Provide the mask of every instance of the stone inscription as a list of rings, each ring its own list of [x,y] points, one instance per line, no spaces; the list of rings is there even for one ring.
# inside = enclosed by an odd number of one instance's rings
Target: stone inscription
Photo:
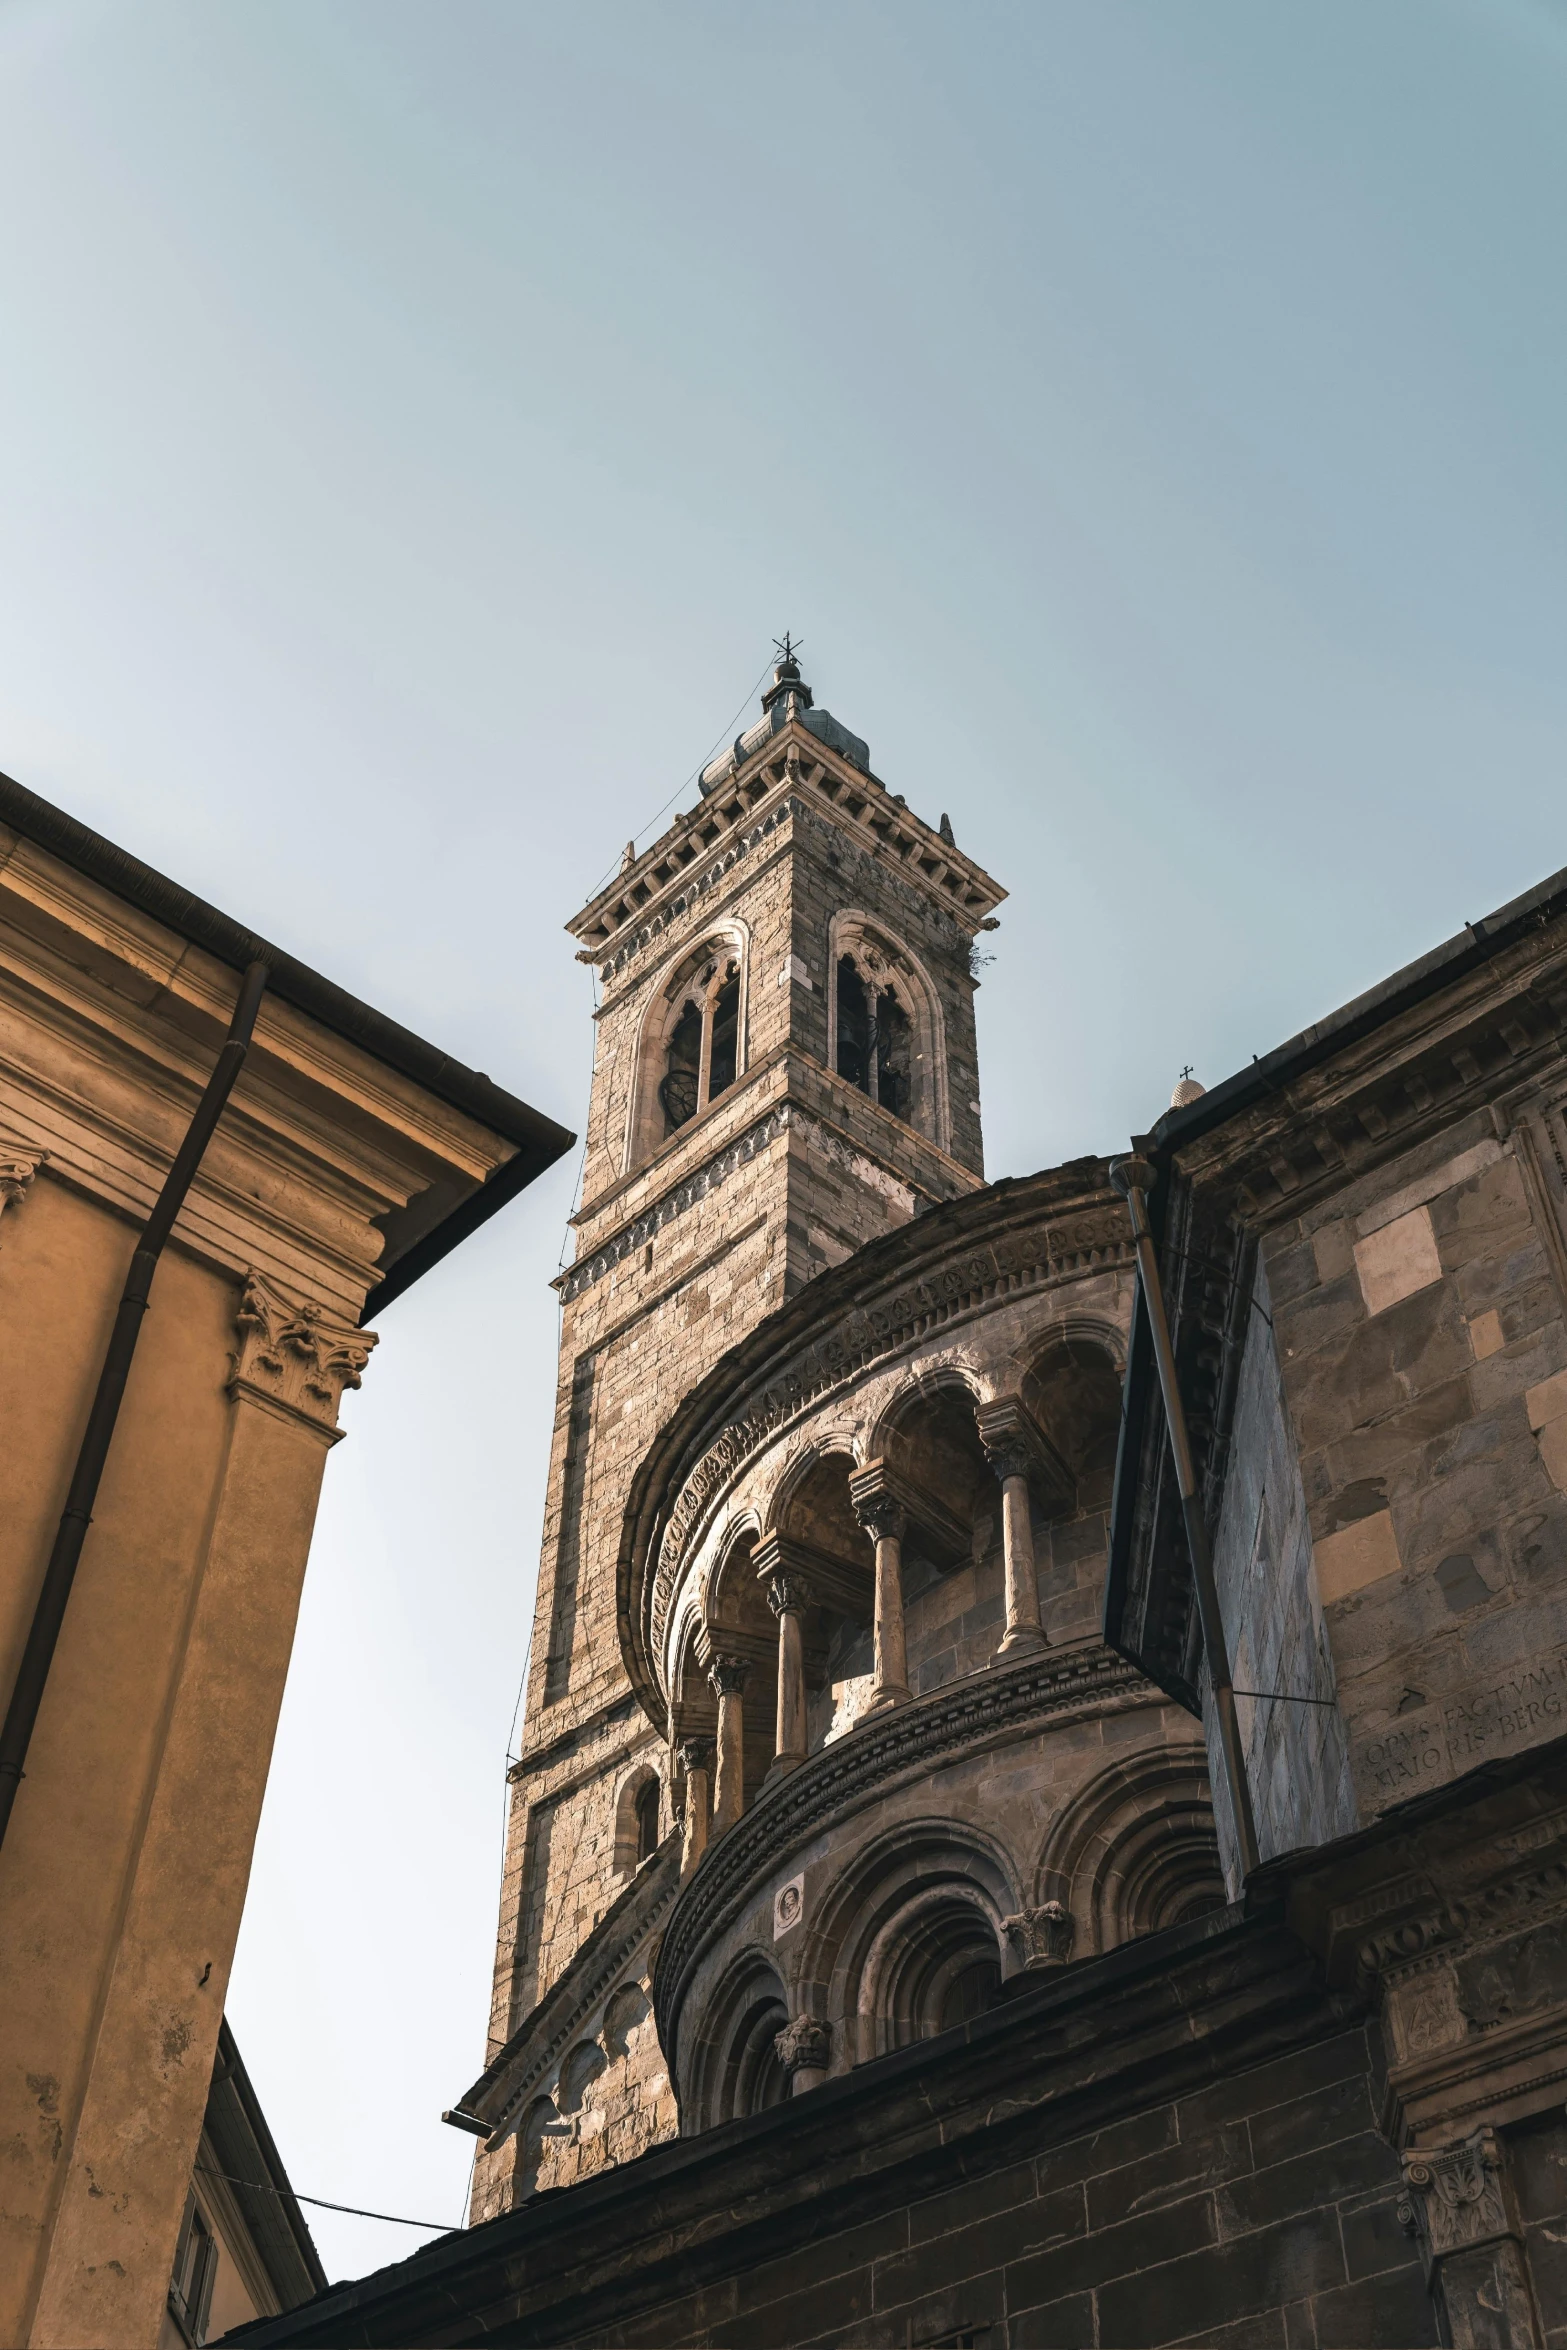
[[[1377,1736],[1358,1742],[1352,1755],[1356,1782],[1380,1805],[1462,1773],[1488,1757],[1514,1752],[1567,1731],[1567,1650],[1558,1650],[1481,1689],[1463,1692],[1395,1722]]]

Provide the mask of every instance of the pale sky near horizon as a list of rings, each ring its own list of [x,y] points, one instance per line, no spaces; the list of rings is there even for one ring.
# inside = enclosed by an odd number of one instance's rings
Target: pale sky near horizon
[[[818,698],[869,741],[876,771],[1011,889],[979,1006],[989,1173],[1016,1173],[1117,1144],[1156,1115],[1184,1062],[1210,1083],[1566,862],[1567,0],[795,0],[583,0],[552,9],[516,0],[0,0],[0,768],[574,1128],[591,1064],[590,986],[559,926],[708,753],[787,625]],[[472,2143],[437,2120],[483,2064],[508,1739],[527,1637],[554,1385],[554,1303],[575,1155],[394,1307],[329,1469],[228,2011],[298,2189],[448,2225],[460,2219]],[[329,2275],[355,2275],[413,2249],[417,2232],[311,2212]]]

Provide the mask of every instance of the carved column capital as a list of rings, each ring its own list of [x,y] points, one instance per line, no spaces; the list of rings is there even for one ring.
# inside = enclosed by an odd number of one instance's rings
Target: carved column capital
[[[1002,1928],[1012,1943],[1026,1972],[1066,1963],[1070,1957],[1075,1931],[1075,1920],[1059,1901],[1051,1900],[1003,1919]]]
[[[0,1136],[0,1216],[7,1207],[20,1206],[39,1167],[47,1157],[47,1153],[33,1150],[28,1146]]]
[[[873,1540],[892,1539],[901,1540],[907,1529],[908,1513],[902,1501],[886,1486],[851,1492],[854,1515],[862,1528]]]
[[[704,1772],[711,1769],[714,1755],[714,1740],[709,1737],[692,1737],[682,1741],[677,1750],[681,1765],[687,1777],[696,1772]]]
[[[780,2062],[791,2076],[802,2071],[825,2073],[830,2057],[830,2024],[807,2013],[795,2018],[776,2034],[774,2044]]]
[[[975,1420],[981,1446],[995,1475],[1002,1481],[1017,1475],[1029,1480],[1049,1506],[1076,1506],[1076,1478],[1070,1466],[1042,1430],[1021,1397],[1001,1397],[978,1407]]]
[[[715,1697],[739,1696],[743,1693],[750,1670],[750,1659],[729,1653],[714,1652],[708,1667],[707,1677]]]
[[[1398,2214],[1404,2226],[1418,2230],[1429,2260],[1436,2261],[1491,2239],[1517,2233],[1506,2191],[1501,2148],[1494,2130],[1486,2128],[1453,2145],[1405,2152],[1402,2163],[1405,2190]]]
[[[329,1319],[318,1305],[288,1301],[260,1272],[248,1273],[236,1319],[240,1340],[229,1385],[231,1395],[247,1395],[303,1421],[335,1442],[342,1433],[336,1423],[342,1390],[361,1386],[361,1373],[378,1341],[375,1334]]]
[[[812,1603],[812,1594],[808,1583],[796,1570],[778,1570],[770,1577],[766,1589],[767,1603],[776,1618],[790,1613],[802,1616]]]

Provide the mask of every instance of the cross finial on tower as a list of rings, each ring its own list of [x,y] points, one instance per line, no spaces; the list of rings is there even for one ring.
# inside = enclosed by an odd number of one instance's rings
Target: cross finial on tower
[[[784,638],[773,642],[782,663],[793,663],[803,644],[803,640],[795,640],[790,632],[786,630]]]

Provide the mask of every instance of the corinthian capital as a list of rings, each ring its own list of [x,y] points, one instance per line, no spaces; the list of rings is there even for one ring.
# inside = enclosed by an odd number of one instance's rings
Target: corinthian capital
[[[883,1463],[877,1461],[850,1478],[851,1505],[858,1523],[873,1540],[902,1539],[907,1529],[909,1513],[904,1499],[894,1486],[891,1474]]]
[[[7,1207],[20,1205],[39,1166],[47,1155],[19,1142],[0,1136],[0,1215]]]
[[[1501,2149],[1493,2129],[1485,2128],[1457,2144],[1405,2153],[1402,2163],[1405,2194],[1398,2213],[1404,2224],[1418,2230],[1430,2259],[1438,2260],[1467,2247],[1516,2232],[1508,2205]]]
[[[1003,1919],[1002,1928],[1017,1951],[1025,1970],[1032,1971],[1066,1963],[1070,1956],[1075,1933],[1075,1920],[1059,1901],[1052,1900]]]
[[[229,1386],[231,1394],[246,1395],[283,1411],[337,1440],[337,1409],[344,1387],[359,1388],[362,1372],[377,1341],[376,1335],[329,1319],[318,1305],[288,1301],[261,1273],[249,1272],[236,1318],[240,1341]]]
[[[780,2061],[790,2075],[800,2070],[825,2071],[830,2056],[830,2026],[812,2015],[802,2015],[795,2018],[776,2034],[774,2045]]]
[[[709,1664],[707,1677],[715,1697],[736,1696],[742,1695],[750,1670],[750,1659],[725,1653],[714,1653]]]

